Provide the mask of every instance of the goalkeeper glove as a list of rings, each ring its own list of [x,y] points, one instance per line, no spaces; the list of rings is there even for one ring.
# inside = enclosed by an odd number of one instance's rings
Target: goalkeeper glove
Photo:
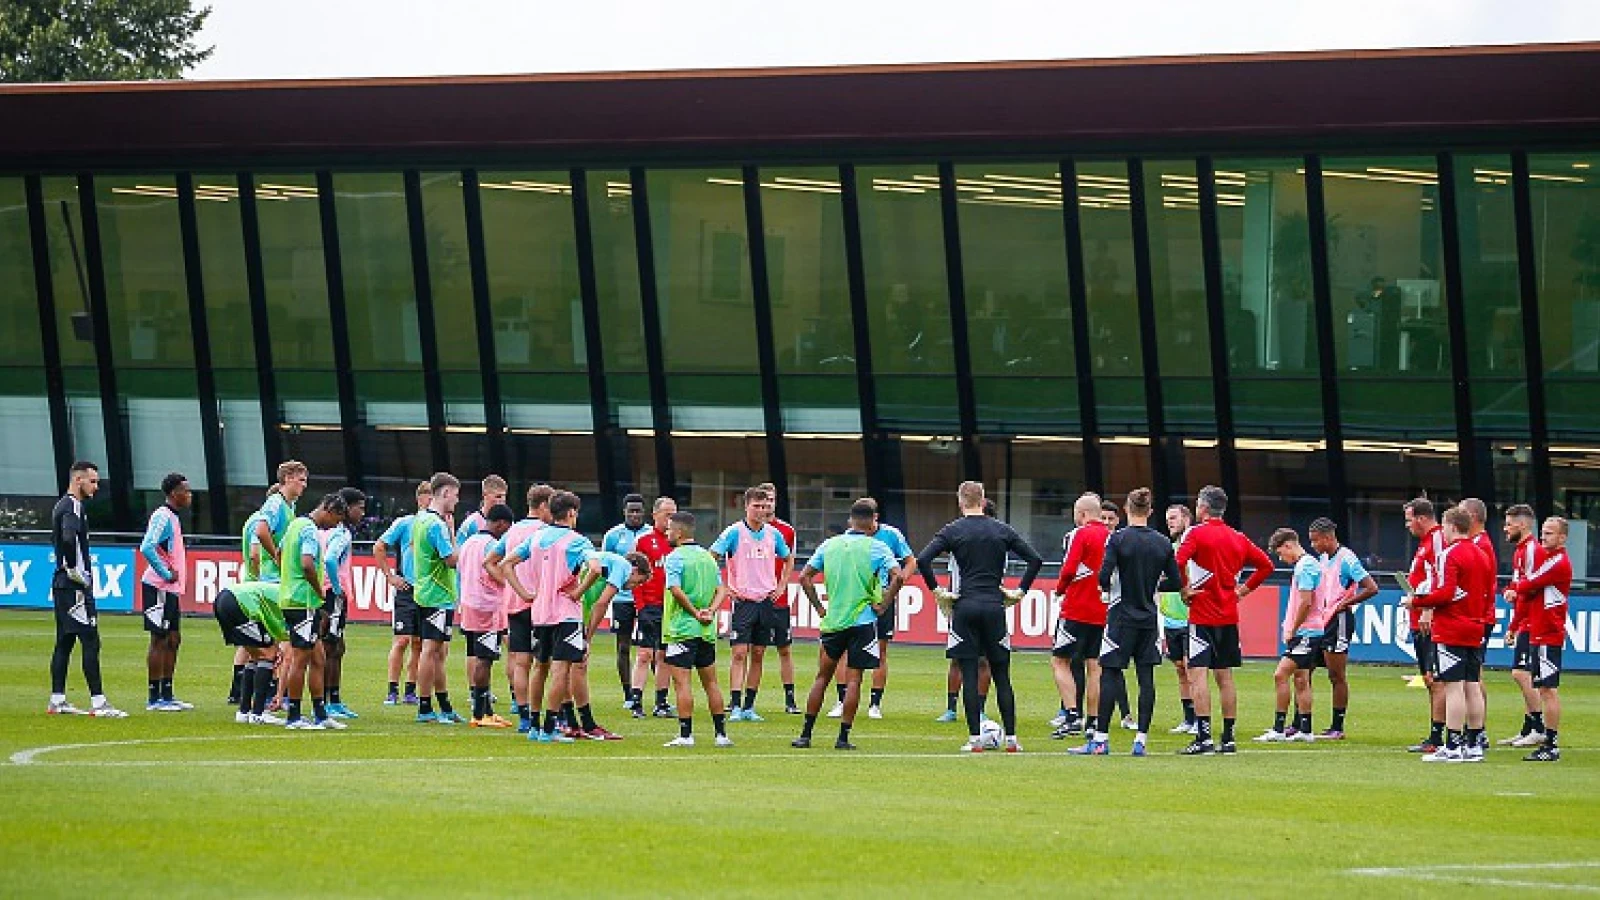
[[[959,597],[958,595],[942,588],[938,588],[933,593],[934,598],[939,608],[947,619],[951,617],[953,608]]]
[[[1016,605],[1021,602],[1025,595],[1023,591],[1019,589],[1009,589],[1003,591],[1004,602],[1004,606],[1008,608]]]

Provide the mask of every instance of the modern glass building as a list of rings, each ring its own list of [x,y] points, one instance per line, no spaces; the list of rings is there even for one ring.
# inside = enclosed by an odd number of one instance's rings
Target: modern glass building
[[[197,490],[196,530],[234,532],[284,457],[308,462],[315,490],[353,483],[376,495],[381,516],[408,504],[412,483],[438,469],[564,484],[586,496],[586,526],[614,519],[622,494],[666,492],[717,522],[737,514],[737,493],[753,481],[774,480],[806,547],[868,491],[920,542],[951,515],[956,482],[982,478],[1006,517],[1043,547],[1059,547],[1065,507],[1085,488],[1117,495],[1143,483],[1173,503],[1216,481],[1238,500],[1228,513],[1254,536],[1329,514],[1373,565],[1399,568],[1408,554],[1399,504],[1420,493],[1600,521],[1600,169],[1600,44],[1186,59],[362,81],[0,87],[0,503],[43,511],[76,456],[105,465],[97,524],[136,528],[168,470],[184,470]],[[1600,572],[1600,534],[1580,526],[1590,574]]]

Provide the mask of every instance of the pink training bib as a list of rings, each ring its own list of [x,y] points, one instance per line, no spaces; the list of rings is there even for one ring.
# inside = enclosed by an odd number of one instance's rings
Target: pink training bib
[[[735,525],[739,536],[734,549],[727,559],[728,586],[738,598],[749,600],[763,600],[777,588],[777,578],[774,562],[776,555],[776,528],[763,527],[759,533],[750,531],[743,522]]]
[[[181,596],[185,590],[186,576],[186,553],[181,522],[168,506],[162,505],[152,513],[152,525],[157,517],[164,517],[170,521],[171,539],[168,546],[154,548],[158,558],[174,573],[175,577],[172,581],[164,580],[153,567],[146,567],[141,579],[143,583],[148,584],[162,591],[171,592]]]
[[[467,539],[457,549],[457,568],[460,588],[459,625],[462,630],[479,633],[502,631],[508,626],[504,598],[505,586],[488,574],[484,564],[484,558],[494,539],[486,532],[480,532]]]
[[[1341,559],[1344,547],[1328,559],[1320,563],[1320,576],[1311,612],[1302,628],[1320,630],[1325,629],[1336,607],[1349,593],[1349,589],[1342,585],[1340,579]]]
[[[537,540],[532,544],[527,562],[533,565],[533,580],[531,584],[525,581],[523,586],[535,595],[531,605],[533,626],[545,626],[580,620],[582,616],[582,602],[570,593],[577,582],[567,563],[567,549],[578,536],[576,532],[568,530],[565,534],[561,534],[547,547],[540,547]]]
[[[544,527],[545,523],[537,519],[525,519],[514,524],[507,532],[502,541],[508,556],[512,550],[520,546]],[[508,584],[504,588],[504,609],[508,615],[515,615],[527,610],[529,606]],[[514,567],[519,579],[525,586],[531,583],[534,571],[530,561],[524,561]]]

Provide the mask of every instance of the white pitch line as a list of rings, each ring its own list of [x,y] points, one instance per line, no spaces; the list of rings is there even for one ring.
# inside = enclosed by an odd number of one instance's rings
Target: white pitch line
[[[1347,874],[1360,876],[1488,886],[1563,890],[1587,893],[1600,893],[1600,886],[1547,881],[1539,881],[1494,877],[1476,877],[1469,873],[1482,872],[1515,872],[1556,871],[1600,868],[1600,862],[1584,861],[1580,862],[1481,864],[1451,864],[1411,867],[1360,868],[1347,870]]]
[[[690,760],[705,758],[694,751],[666,753],[655,755],[628,755],[540,756],[536,750],[527,755],[514,756],[430,757],[289,760],[281,759],[216,760],[185,760],[180,763],[186,767],[219,767],[271,765],[296,767],[366,765],[443,764],[463,764],[483,762],[528,762],[533,760],[556,763],[573,762],[646,762]],[[53,762],[30,762],[17,764],[39,767],[75,768],[120,768],[171,767],[174,760],[115,760],[111,761]],[[828,754],[823,751],[813,754],[796,751],[784,753],[756,753],[734,752],[738,748],[714,748],[708,745],[704,749],[714,756],[737,760],[805,759]],[[970,758],[960,753],[866,753],[856,752],[835,752],[830,759],[908,759],[929,760]],[[1051,759],[1048,755],[1023,753],[1020,758]]]

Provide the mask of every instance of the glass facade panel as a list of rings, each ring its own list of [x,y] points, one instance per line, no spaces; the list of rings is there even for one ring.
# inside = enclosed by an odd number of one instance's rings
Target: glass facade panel
[[[1198,184],[1194,162],[1156,160],[1144,162],[1144,201],[1150,252],[1151,279],[1157,341],[1157,355],[1167,433],[1175,435],[1216,435],[1214,392],[1211,379],[1211,338],[1206,299],[1200,232]]]
[[[479,178],[496,354],[509,429],[588,432],[593,423],[588,397],[581,293],[578,280],[570,182],[566,172],[484,172]]]
[[[477,322],[473,295],[462,178],[459,172],[423,172],[420,178],[426,237],[429,280],[435,315],[435,341],[439,357],[446,423],[452,426],[482,426],[485,421]],[[451,452],[452,466],[457,464]]]
[[[1323,166],[1335,355],[1339,372],[1341,412],[1345,437],[1420,439],[1455,436],[1449,346],[1443,290],[1443,265],[1437,201],[1438,181],[1433,157],[1399,157],[1376,159],[1327,158]]]
[[[332,341],[318,191],[314,175],[273,173],[256,178],[257,215],[275,383],[281,406],[282,457],[303,461],[310,470],[309,496],[316,497],[345,484],[345,464]],[[268,466],[274,468],[280,460],[268,460]]]
[[[1323,427],[1319,372],[1319,349],[1313,315],[1311,241],[1302,164],[1297,160],[1216,160],[1214,173],[1231,393],[1236,432],[1239,436],[1300,437],[1318,435]]]
[[[904,488],[900,491],[892,491],[885,508],[891,522],[897,518],[910,543],[919,551],[937,531],[960,514],[956,498],[957,487],[963,481],[959,443],[945,440],[930,440],[924,437],[906,437],[899,439],[899,459]]]
[[[845,255],[841,187],[837,168],[764,168],[760,170],[764,249],[766,254],[780,400],[786,432],[857,434],[861,428],[853,328]],[[860,447],[856,447],[856,468],[861,466]]]
[[[78,182],[75,177],[49,177],[41,179],[42,195],[64,385],[67,401],[73,458],[98,462],[103,478],[120,478],[128,474],[109,471],[87,284],[87,273]],[[105,522],[111,519],[109,492],[103,491],[87,504],[91,522]]]
[[[888,430],[933,430],[948,434],[959,430],[939,179],[935,166],[870,166],[857,169],[860,223],[879,425]]]
[[[23,527],[48,527],[50,507],[54,503],[57,480],[33,266],[31,236],[23,178],[0,178],[0,460],[0,518]]]
[[[649,373],[643,327],[640,285],[631,183],[627,170],[587,172],[587,188],[602,337],[602,352],[605,365],[610,411],[615,424],[627,429],[652,429],[653,425],[648,384]],[[654,472],[653,451],[650,472]]]
[[[1071,505],[1080,494],[1093,488],[1084,483],[1082,441],[1075,438],[1037,436],[998,441],[986,441],[983,447],[983,468],[988,496],[996,502],[999,517],[1010,524],[1039,551],[1046,560],[1056,561],[1061,558],[1063,537],[1071,527]],[[933,535],[923,535],[924,542]]]
[[[1329,514],[1326,451],[1319,442],[1256,438],[1239,438],[1237,448],[1241,496],[1237,498],[1242,531],[1262,546],[1277,527],[1292,527],[1305,538],[1310,521]],[[1348,529],[1344,523],[1337,523],[1340,527],[1341,540],[1345,539]]]
[[[1552,476],[1555,498],[1554,514],[1569,519],[1568,547],[1575,578],[1600,579],[1600,445],[1565,445],[1552,447]]]
[[[1600,437],[1600,417],[1595,414],[1600,386],[1600,173],[1600,153],[1558,155],[1532,154],[1529,161],[1535,257],[1549,429],[1553,439],[1593,441]]]
[[[855,500],[867,495],[860,440],[841,438],[786,439],[784,443],[788,469],[787,473],[790,510],[789,522],[795,526],[800,555],[808,555],[833,532],[828,529],[846,524],[850,507]]]
[[[235,176],[206,173],[195,177],[196,219],[202,285],[206,303],[208,338],[222,430],[227,486],[226,501],[230,528],[241,528],[246,517],[260,506],[270,475],[264,447],[259,386],[237,182]]]
[[[736,169],[652,171],[648,174],[651,232],[668,396],[673,408],[674,430],[725,432],[762,430],[764,425],[753,312],[753,293],[741,171]],[[689,471],[680,464],[680,483],[689,483],[681,474]]]
[[[696,539],[709,546],[724,526],[744,515],[743,492],[750,486],[768,481],[766,443],[764,436],[702,436],[688,437],[674,435],[673,452],[680,490],[679,509],[697,515]]]
[[[1091,361],[1101,433],[1107,437],[1148,434],[1148,420],[1145,400],[1127,168],[1123,163],[1084,162],[1076,165],[1088,306]],[[1107,467],[1108,482],[1121,482],[1125,473]]]
[[[180,472],[188,478],[195,497],[189,515],[209,517],[207,476],[198,407],[192,338],[175,181],[171,176],[123,176],[96,178],[95,191],[113,358],[132,455],[135,515],[163,503],[159,485],[168,472]]]
[[[979,430],[986,433],[1055,435],[1076,433],[1079,421],[1059,167],[1051,164],[981,163],[956,167],[956,184],[967,311]]]
[[[392,509],[414,501],[414,483],[434,472],[422,373],[422,351],[403,177],[397,173],[337,173],[332,177],[357,405],[363,425],[358,436],[366,489],[376,508]]]
[[[1476,433],[1481,438],[1529,439],[1525,359],[1514,211],[1509,156],[1456,156],[1455,183],[1468,368]]]

